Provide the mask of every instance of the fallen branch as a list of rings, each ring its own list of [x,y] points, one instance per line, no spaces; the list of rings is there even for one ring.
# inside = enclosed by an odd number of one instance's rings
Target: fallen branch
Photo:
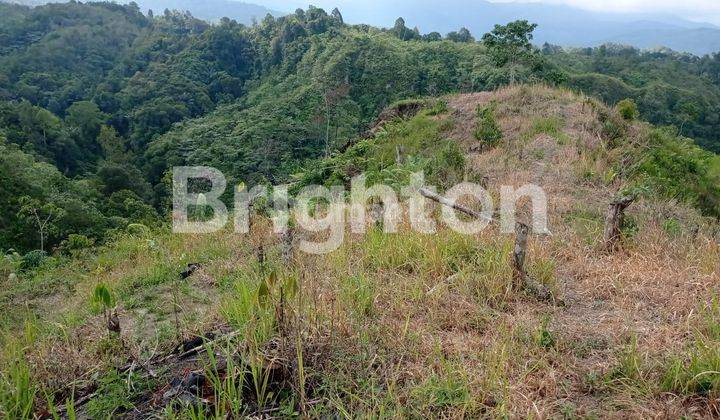
[[[482,220],[486,220],[490,222],[494,222],[492,217],[488,217],[480,213],[462,205],[452,201],[428,189],[424,188],[420,188],[419,191],[422,196],[443,205],[465,214]]]
[[[117,370],[122,373],[129,372],[137,366],[141,366],[147,371],[150,376],[155,377],[157,376],[150,366],[161,364],[176,357],[179,361],[191,355],[204,353],[209,347],[222,341],[231,339],[239,335],[240,331],[232,331],[213,340],[207,341],[200,345],[179,354],[172,353],[154,360],[150,359],[144,364],[140,364],[134,359],[126,365]],[[85,395],[73,402],[74,409],[83,405],[98,394],[98,389]],[[63,414],[67,412],[67,405],[61,405],[55,408],[58,414]]]

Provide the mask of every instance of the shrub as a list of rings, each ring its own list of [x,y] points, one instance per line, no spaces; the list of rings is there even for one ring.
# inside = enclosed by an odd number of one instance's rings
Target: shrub
[[[631,121],[635,119],[639,115],[638,106],[633,100],[628,98],[621,101],[617,103],[616,108],[617,110],[624,120]]]
[[[66,240],[61,244],[61,249],[66,253],[72,255],[76,255],[87,249],[91,248],[94,244],[94,239],[88,237],[84,235],[76,234],[70,234]]]
[[[491,146],[496,146],[502,138],[502,132],[495,118],[496,103],[493,102],[486,106],[478,106],[477,111],[477,120],[475,134],[474,132],[475,138]]]
[[[40,266],[47,256],[47,252],[40,250],[34,250],[25,254],[22,261],[21,266],[21,270],[30,270],[36,268]]]
[[[436,101],[431,108],[427,110],[427,115],[433,116],[446,113],[448,110],[448,106],[447,101],[441,99]]]

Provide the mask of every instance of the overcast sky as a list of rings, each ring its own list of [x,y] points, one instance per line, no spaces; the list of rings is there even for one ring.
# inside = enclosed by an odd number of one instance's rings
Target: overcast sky
[[[581,8],[598,11],[636,12],[649,13],[667,13],[683,17],[691,20],[711,22],[716,24],[720,24],[720,0],[534,0],[545,3],[565,4]],[[489,0],[494,2],[507,1],[526,2],[531,0]]]

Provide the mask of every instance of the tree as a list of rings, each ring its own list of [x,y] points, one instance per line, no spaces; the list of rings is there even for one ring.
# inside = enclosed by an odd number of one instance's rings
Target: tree
[[[504,25],[495,25],[494,29],[490,33],[486,33],[482,38],[482,42],[487,46],[491,55],[498,66],[502,66],[508,63],[517,61],[532,54],[533,51],[531,41],[533,38],[533,32],[538,24],[531,24],[526,20],[518,20]]]
[[[106,160],[119,163],[129,161],[129,156],[125,149],[125,145],[124,140],[120,137],[115,129],[103,124],[97,137],[97,141],[100,145],[104,156]]]
[[[446,39],[456,42],[466,43],[470,43],[475,41],[474,37],[472,36],[470,32],[467,28],[463,27],[457,32],[454,31],[447,34]]]
[[[420,38],[420,34],[418,28],[410,29],[407,27],[403,18],[399,17],[395,22],[394,26],[391,32],[398,38],[405,41]]]
[[[396,37],[402,40],[406,39],[405,38],[405,35],[409,30],[406,26],[404,19],[402,17],[398,17],[395,22],[393,27],[392,32]]]
[[[68,109],[65,121],[69,126],[77,128],[80,133],[81,144],[86,147],[93,147],[102,125],[107,117],[94,102],[88,101],[80,101],[72,104]]]
[[[29,196],[23,196],[20,200],[21,207],[18,216],[29,224],[33,224],[38,230],[40,238],[40,250],[44,252],[45,242],[48,234],[56,230],[56,226],[52,223],[61,216],[62,210],[53,204],[49,203],[42,204],[40,201]]]
[[[431,42],[438,41],[442,40],[442,36],[440,33],[436,32],[430,32],[421,38],[425,41]]]
[[[337,7],[332,10],[331,15],[334,18],[340,23],[343,24],[344,22],[342,15]]]

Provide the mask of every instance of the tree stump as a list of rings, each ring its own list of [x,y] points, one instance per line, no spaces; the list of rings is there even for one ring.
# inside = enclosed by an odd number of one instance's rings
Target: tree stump
[[[516,234],[515,243],[512,256],[513,276],[513,286],[515,290],[524,290],[530,293],[540,300],[549,301],[555,301],[553,294],[546,286],[532,278],[526,273],[525,266],[529,228],[527,224],[520,222],[516,222]]]
[[[625,211],[636,199],[634,196],[625,196],[610,203],[608,207],[605,219],[604,233],[603,235],[604,249],[608,252],[616,251],[620,245],[620,240],[622,235],[621,230],[624,221]]]
[[[529,228],[526,224],[517,221],[516,226],[516,235],[512,258],[513,274],[513,282],[516,290],[519,290],[523,286],[526,277],[525,268],[525,261]]]
[[[293,237],[294,235],[293,228],[289,227],[281,234],[281,251],[283,264],[288,268],[292,262],[293,256]]]

